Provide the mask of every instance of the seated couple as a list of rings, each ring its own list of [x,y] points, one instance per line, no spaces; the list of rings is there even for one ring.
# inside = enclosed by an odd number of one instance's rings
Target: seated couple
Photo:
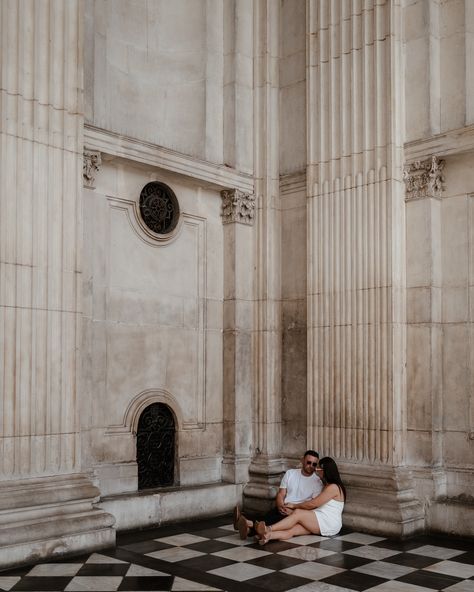
[[[234,510],[234,528],[239,531],[241,539],[245,539],[252,531],[254,526],[256,535],[262,545],[271,540],[284,540],[295,536],[313,534],[320,534],[324,536],[332,536],[337,534],[342,526],[342,513],[346,496],[346,491],[339,474],[335,461],[330,456],[319,460],[319,454],[313,450],[307,450],[304,455],[301,469],[291,469],[286,472],[281,482],[280,488],[276,498],[276,507],[267,514],[262,521],[253,523],[242,514],[238,506]]]

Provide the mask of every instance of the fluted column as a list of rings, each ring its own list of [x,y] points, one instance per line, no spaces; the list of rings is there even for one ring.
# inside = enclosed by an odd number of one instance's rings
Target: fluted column
[[[405,351],[405,244],[404,193],[401,168],[403,116],[400,68],[400,4],[398,0],[309,0],[308,7],[308,172],[308,443],[318,447],[341,462],[347,478],[360,493],[352,496],[346,512],[346,522],[404,535],[419,526],[419,509],[415,500],[403,509],[396,501],[398,490],[409,491],[407,476],[397,471],[404,458],[406,423]],[[362,524],[364,487],[373,492],[380,490],[372,504]],[[385,506],[387,483],[395,483],[388,507],[392,506],[391,515]]]
[[[14,527],[22,516],[22,507],[46,504],[49,510],[41,509],[43,519],[49,516],[50,532],[54,531],[54,508],[58,498],[68,502],[77,516],[69,523],[68,532],[90,529],[74,522],[98,493],[86,477],[74,477],[81,487],[68,486],[60,475],[77,474],[81,469],[79,420],[77,410],[81,307],[81,245],[82,97],[82,12],[80,0],[6,0],[0,3],[1,68],[0,219],[0,333],[0,406],[0,439],[2,453],[0,457],[0,509],[2,528],[0,535],[11,547],[1,554],[0,565],[27,558],[30,552],[39,556],[48,551],[32,542],[28,548],[22,546],[23,536],[32,541],[41,536],[40,526],[36,532],[34,511],[23,517],[23,526]],[[58,523],[56,535],[60,536],[64,525]],[[100,530],[105,524],[96,522],[93,528]],[[64,544],[63,551],[74,544],[72,540]]]
[[[252,510],[262,510],[275,496],[282,470],[281,451],[281,294],[281,241],[280,212],[278,208],[279,186],[279,112],[278,108],[279,86],[278,71],[279,49],[279,3],[272,0],[255,0],[254,7],[255,38],[254,79],[254,126],[255,183],[257,202],[256,226],[255,349],[255,396],[253,412],[254,422],[254,457],[250,466],[250,481],[244,492],[246,507]]]

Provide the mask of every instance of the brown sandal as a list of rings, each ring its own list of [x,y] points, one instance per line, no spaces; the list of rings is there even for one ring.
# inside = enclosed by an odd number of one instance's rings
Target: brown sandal
[[[243,514],[240,515],[240,516],[237,524],[240,537],[241,540],[245,540],[248,536],[249,532],[249,527],[247,523],[247,519],[245,518]]]
[[[239,530],[239,525],[238,525],[241,514],[239,505],[238,504],[234,507],[233,514],[233,524],[234,530]]]

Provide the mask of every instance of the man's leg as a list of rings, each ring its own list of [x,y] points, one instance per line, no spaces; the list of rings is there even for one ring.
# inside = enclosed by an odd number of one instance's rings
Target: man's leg
[[[263,520],[267,525],[271,525],[275,524],[285,518],[285,515],[281,514],[278,509],[277,507],[273,507],[264,517]]]

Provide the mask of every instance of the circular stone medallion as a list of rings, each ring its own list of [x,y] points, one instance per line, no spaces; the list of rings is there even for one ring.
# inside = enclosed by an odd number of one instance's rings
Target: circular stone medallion
[[[144,222],[149,229],[154,233],[163,235],[171,233],[177,225],[179,217],[179,206],[177,198],[171,188],[163,183],[154,181],[147,184],[141,191],[139,205],[141,215]]]

